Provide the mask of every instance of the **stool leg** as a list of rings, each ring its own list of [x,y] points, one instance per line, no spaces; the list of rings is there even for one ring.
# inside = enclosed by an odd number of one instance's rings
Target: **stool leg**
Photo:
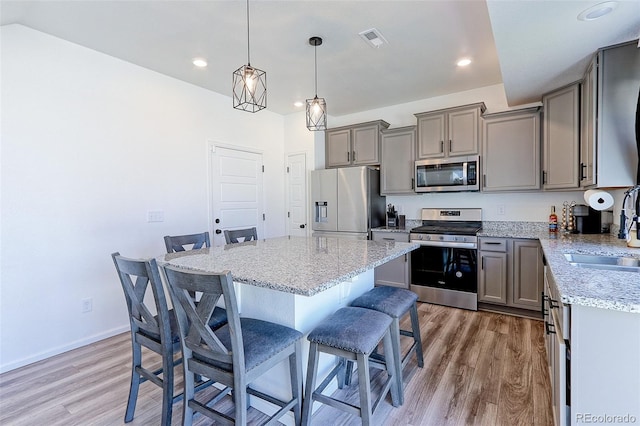
[[[417,305],[418,304],[414,303],[410,310],[410,314],[411,320],[413,337],[415,342],[415,349],[417,360],[417,364],[421,369],[424,365],[421,336],[419,321],[417,309]]]
[[[403,381],[400,336],[399,318],[394,318],[390,327],[390,333],[391,337],[393,362],[395,369],[394,374],[397,385],[398,399],[394,401],[394,406],[401,405],[404,403]],[[385,360],[389,367],[388,352],[386,346],[385,349]]]
[[[318,352],[318,344],[313,342],[310,344],[308,365],[304,399],[302,413],[302,420],[301,424],[306,426],[310,424],[313,401],[313,393],[315,392],[319,353]]]
[[[385,354],[393,353],[393,356],[385,356],[385,361],[387,373],[390,377],[391,383],[390,387],[393,407],[397,407],[403,404],[403,395],[402,366],[402,362],[397,359],[394,348],[396,343],[392,336],[392,331],[395,325],[392,323],[388,331],[383,338],[383,343]]]
[[[373,408],[371,398],[371,388],[368,355],[358,353],[357,356],[358,373],[359,385],[360,407],[360,413],[363,426],[367,426],[371,424],[372,410]]]
[[[137,399],[138,392],[141,380],[141,377],[136,368],[140,367],[142,362],[141,347],[135,340],[134,334],[132,331],[132,361],[131,376],[129,396],[125,416],[125,424],[133,420]]]
[[[295,351],[289,358],[290,374],[292,397],[297,399],[297,404],[293,407],[294,415],[294,421],[296,425],[301,424],[301,412],[303,399],[302,386],[302,368],[301,361],[302,347],[299,339],[295,344]]]

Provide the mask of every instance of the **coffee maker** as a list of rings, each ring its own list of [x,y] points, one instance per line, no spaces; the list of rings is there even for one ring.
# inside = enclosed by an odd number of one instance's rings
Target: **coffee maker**
[[[575,205],[573,208],[573,213],[575,220],[577,233],[586,234],[598,234],[603,232],[603,219],[602,212],[594,209],[586,205]]]

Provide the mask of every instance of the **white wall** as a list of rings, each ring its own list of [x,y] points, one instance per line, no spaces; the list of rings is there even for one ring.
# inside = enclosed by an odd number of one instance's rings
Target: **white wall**
[[[159,256],[164,252],[163,235],[205,231],[209,228],[207,181],[207,140],[262,151],[266,169],[264,180],[266,217],[265,236],[285,235],[284,191],[284,118],[267,110],[252,114],[232,109],[232,99],[18,25],[1,27],[2,91],[1,168],[1,286],[0,315],[1,329],[0,372],[109,336],[129,327],[124,299],[110,255],[114,250],[131,257]],[[164,210],[165,222],[146,223],[147,210]],[[81,314],[81,300],[93,297],[93,312]]]
[[[561,212],[563,203],[575,201],[579,204],[584,204],[583,191],[549,192],[536,191],[517,193],[457,193],[427,194],[403,196],[387,196],[387,203],[394,204],[400,214],[405,214],[408,219],[420,219],[420,208],[474,207],[483,209],[483,219],[491,221],[532,221],[547,222],[552,204],[556,207],[557,213]],[[392,128],[415,125],[416,121],[414,114],[428,111],[480,102],[484,102],[487,108],[485,114],[540,105],[540,103],[529,104],[516,107],[508,107],[503,84],[486,87],[428,99],[331,118],[329,127],[335,127],[380,119],[387,121]],[[611,191],[616,199],[614,214],[614,223],[618,223],[623,190]],[[505,215],[498,214],[498,206],[504,206]]]

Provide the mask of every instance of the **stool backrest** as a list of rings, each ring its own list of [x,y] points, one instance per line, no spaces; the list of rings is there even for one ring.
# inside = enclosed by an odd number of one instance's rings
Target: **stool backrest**
[[[122,286],[128,308],[132,335],[141,333],[147,337],[160,342],[168,351],[172,344],[170,321],[170,315],[165,295],[155,259],[140,260],[125,258],[117,252],[111,255]],[[153,310],[157,312],[157,316],[152,313],[152,309],[145,304],[145,295],[150,287],[153,294],[154,305]]]
[[[167,253],[179,252],[188,249],[184,246],[192,245],[191,249],[200,249],[204,247],[211,247],[210,241],[209,232],[204,232],[202,233],[185,235],[171,236],[165,236],[164,239]]]
[[[242,341],[242,334],[236,296],[230,271],[225,271],[218,273],[204,273],[180,269],[170,266],[162,266],[162,270],[169,288],[178,321],[181,338],[183,342],[183,357],[185,361],[195,355],[209,359],[226,371],[232,370],[232,366],[237,366],[244,370],[244,353]],[[230,332],[230,345],[225,343],[218,337],[219,329],[215,331],[208,326],[213,311],[221,297],[224,300]]]
[[[237,238],[244,238],[244,242],[245,241],[257,240],[257,230],[255,226],[251,228],[232,230],[224,230],[225,239],[227,244],[237,243],[241,242]]]

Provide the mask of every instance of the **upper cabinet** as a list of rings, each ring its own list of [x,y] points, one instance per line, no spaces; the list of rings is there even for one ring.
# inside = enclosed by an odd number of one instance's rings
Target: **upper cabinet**
[[[481,163],[483,174],[483,181],[482,190],[487,191],[509,191],[532,190],[540,189],[540,116],[539,107],[488,114],[483,117],[483,136]]]
[[[381,187],[381,195],[414,194],[415,137],[416,133],[416,126],[409,126],[407,127],[383,130],[381,140],[381,167],[380,171]]]
[[[543,152],[543,186],[545,190],[554,189],[576,189],[579,185],[579,154],[580,132],[580,84],[576,83],[566,87],[547,94],[543,96],[544,117],[543,122],[544,145]]]
[[[596,72],[595,61],[591,61],[586,73],[581,86],[581,122],[580,145],[580,187],[587,187],[595,184],[594,162],[595,148],[595,134],[596,130],[595,125],[595,102]]]
[[[459,107],[415,114],[417,118],[417,158],[420,159],[470,155],[478,154],[480,145],[480,122],[482,113],[486,110],[484,103],[477,103]]]
[[[360,166],[363,165],[376,165],[380,164],[380,131],[389,127],[389,123],[382,120],[331,129],[327,129],[325,133],[326,147],[326,167]]]
[[[582,138],[583,148],[580,162],[586,165],[584,180],[582,186],[594,185],[598,187],[626,187],[635,185],[638,159],[635,135],[635,113],[637,106],[640,84],[640,51],[637,47],[637,41],[601,49],[597,52],[583,82],[583,131]],[[592,164],[591,170],[588,163]]]

